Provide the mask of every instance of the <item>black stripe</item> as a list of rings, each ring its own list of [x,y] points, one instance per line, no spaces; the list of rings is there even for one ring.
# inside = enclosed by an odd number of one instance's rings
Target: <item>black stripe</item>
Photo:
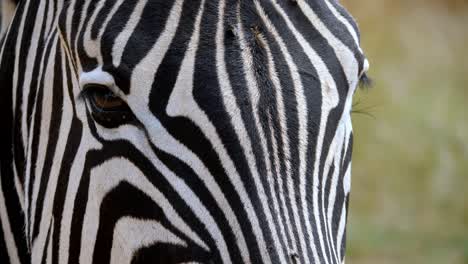
[[[63,90],[62,69],[62,58],[59,44],[54,41],[56,46],[55,52],[56,56],[54,59],[55,60],[54,71],[54,82],[52,88],[54,92],[52,98],[52,111],[50,124],[55,124],[50,126],[48,142],[44,160],[44,166],[41,175],[41,180],[36,204],[35,219],[33,230],[33,240],[37,237],[39,230],[39,226],[41,219],[42,212],[46,191],[49,183],[49,179],[53,163],[59,135],[61,128],[62,111],[55,111],[55,109],[63,109]]]
[[[164,213],[163,209],[153,202],[151,198],[127,182],[122,182],[108,193],[102,202],[100,209],[100,219],[94,253],[93,259],[93,263],[97,264],[104,263],[109,263],[112,249],[114,230],[119,219],[126,216],[131,216],[140,219],[148,219],[155,220],[171,232],[182,239],[186,236],[176,229]],[[138,257],[140,258],[158,260],[164,259],[164,263],[178,263],[187,260],[199,262],[206,261],[211,258],[207,252],[195,244],[188,241],[188,248],[176,249],[172,252],[168,251],[164,252],[160,251],[153,252],[153,257],[149,251],[145,254]],[[216,262],[221,261],[219,258]]]
[[[45,48],[37,50],[39,53],[35,60],[33,72],[33,76],[39,76],[36,78],[32,78],[28,102],[28,112],[31,111],[28,115],[29,124],[34,124],[32,135],[32,143],[30,151],[31,155],[31,159],[29,161],[30,165],[29,180],[29,195],[28,199],[30,204],[27,214],[28,219],[31,219],[32,212],[33,194],[33,187],[36,183],[36,167],[38,166],[37,161],[38,156],[44,153],[38,153],[39,141],[41,133],[42,118],[42,107],[44,92],[44,84],[46,77],[45,75],[47,66],[54,42],[50,42]],[[28,228],[28,236],[31,242],[36,237],[29,233],[32,229]],[[42,58],[46,58],[42,63],[42,73],[39,72]],[[33,111],[33,105],[35,108],[35,115],[32,117]],[[42,41],[39,47],[43,47]],[[44,32],[44,26],[41,31]],[[44,51],[44,57],[41,55]],[[53,108],[51,112],[55,112]],[[34,121],[32,122],[33,117]]]
[[[9,222],[14,224],[10,226],[14,237],[12,238],[17,248],[19,257],[21,263],[29,263],[29,256],[26,241],[23,235],[24,219],[18,195],[15,187],[13,169],[15,159],[11,150],[14,140],[13,141],[14,129],[4,129],[3,134],[0,139],[0,170],[2,190],[5,201],[8,218]],[[2,86],[0,90],[0,112],[2,123],[6,128],[13,128],[13,123],[14,117],[12,103],[12,95],[13,89],[12,85],[13,77],[12,70],[14,69],[13,65],[15,57],[15,49],[16,39],[18,35],[18,30],[21,19],[21,15],[16,15],[13,19],[10,33],[6,36],[2,47],[3,51],[2,57],[0,61],[0,82]],[[23,184],[22,167],[17,167],[21,170],[18,170],[20,185]],[[18,8],[18,12],[22,12],[25,4],[21,4]],[[15,155],[20,149],[15,149]]]
[[[75,100],[73,95],[72,74],[70,66],[70,57],[66,56],[66,54],[62,54],[65,58],[66,63],[61,67],[65,67],[65,77],[67,81],[68,95],[72,103],[73,111],[74,115],[71,121],[70,131],[68,133],[68,139],[61,163],[62,165],[58,177],[58,182],[53,204],[54,226],[54,232],[52,236],[53,247],[52,262],[54,264],[58,263],[59,244],[61,229],[61,224],[66,193],[69,182],[69,178],[72,166],[76,156],[80,142],[81,144],[83,126],[81,121],[76,118]]]
[[[130,91],[130,81],[131,73],[134,68],[147,54],[156,42],[163,30],[166,23],[172,7],[177,2],[173,1],[164,1],[150,2],[145,6],[139,22],[125,46],[121,64],[115,69],[112,63],[111,49],[102,50],[104,61],[104,65],[103,70],[112,74],[118,87],[127,95]],[[131,13],[125,7],[124,3],[112,20],[109,23],[109,25],[115,25],[106,30],[102,39],[102,47],[112,47],[117,36],[116,31],[120,32],[123,28],[122,21],[127,21]],[[125,3],[134,1],[123,1]],[[108,29],[110,32],[106,33]]]
[[[46,239],[45,241],[45,245],[43,251],[42,259],[41,263],[44,264],[46,264],[47,259],[49,252],[48,250],[51,236],[51,229],[53,225],[51,224],[49,224],[49,227],[47,233]]]
[[[7,248],[5,239],[7,238],[5,235],[1,221],[0,222],[0,263],[10,263],[9,253]],[[0,193],[4,191],[0,189]],[[1,9],[1,5],[0,7]],[[1,20],[1,16],[0,18]]]

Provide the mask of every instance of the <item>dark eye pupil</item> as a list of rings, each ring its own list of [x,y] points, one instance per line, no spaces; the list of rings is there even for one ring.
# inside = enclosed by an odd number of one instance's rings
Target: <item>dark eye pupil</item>
[[[94,120],[101,125],[108,128],[115,128],[119,126],[134,120],[134,116],[132,112],[126,103],[126,102],[116,95],[107,87],[99,85],[89,85],[85,87],[83,92],[87,101],[89,102],[90,111]]]
[[[123,106],[125,104],[123,100],[116,96],[110,91],[96,91],[93,95],[93,101],[96,106],[103,109],[103,110],[107,109],[111,110],[111,109]]]

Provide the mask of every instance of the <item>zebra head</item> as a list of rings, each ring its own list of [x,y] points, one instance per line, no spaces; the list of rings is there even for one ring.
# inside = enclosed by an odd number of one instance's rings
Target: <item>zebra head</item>
[[[2,222],[10,232],[4,232],[10,260],[63,263],[342,263],[344,259],[346,218],[350,185],[352,138],[351,113],[352,98],[360,78],[365,78],[368,64],[359,46],[359,34],[355,21],[335,0],[103,0],[99,1],[83,0],[53,1],[49,0],[22,0],[19,5],[3,44],[0,71],[3,112],[11,126],[2,158]]]

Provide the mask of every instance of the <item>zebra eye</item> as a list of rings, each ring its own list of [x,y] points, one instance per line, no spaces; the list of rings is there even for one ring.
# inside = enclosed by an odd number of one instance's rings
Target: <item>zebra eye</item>
[[[134,117],[132,112],[124,100],[123,100],[109,89],[108,87],[102,85],[93,84],[85,86],[82,93],[83,97],[87,100],[93,117],[96,122],[103,126],[107,128],[115,128],[131,121],[135,118]]]

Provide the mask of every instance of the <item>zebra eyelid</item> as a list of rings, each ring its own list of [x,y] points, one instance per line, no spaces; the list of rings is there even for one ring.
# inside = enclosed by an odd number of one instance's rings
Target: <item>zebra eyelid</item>
[[[91,91],[92,93],[93,88],[97,87],[101,87],[104,89],[109,89],[107,90],[112,91],[106,86],[101,84],[97,84],[92,83],[84,85],[79,94],[78,97],[79,100],[84,101],[89,98]]]

